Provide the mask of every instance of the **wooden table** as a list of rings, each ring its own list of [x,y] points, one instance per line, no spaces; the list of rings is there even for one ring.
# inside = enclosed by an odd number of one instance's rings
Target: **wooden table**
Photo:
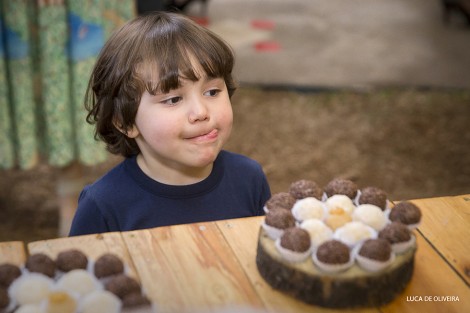
[[[255,262],[258,234],[262,217],[258,217],[166,227],[119,233],[112,233],[65,238],[33,242],[26,246],[29,253],[44,252],[55,258],[58,252],[72,247],[79,248],[93,259],[105,252],[112,252],[121,256],[130,267],[131,274],[140,280],[146,293],[158,306],[162,312],[193,312],[197,310],[215,312],[227,307],[236,307],[235,313],[241,312],[243,308],[280,313],[301,312],[470,312],[470,195],[413,200],[423,211],[423,221],[416,232],[418,247],[413,278],[402,295],[384,307],[365,310],[333,310],[307,305],[272,289],[259,275]],[[0,242],[0,263],[7,260],[21,265],[26,256],[24,244],[20,242]]]

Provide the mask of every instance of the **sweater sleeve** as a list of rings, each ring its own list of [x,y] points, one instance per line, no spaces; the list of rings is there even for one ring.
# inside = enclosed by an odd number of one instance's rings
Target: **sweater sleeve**
[[[106,232],[111,231],[103,215],[99,209],[91,194],[92,194],[86,187],[81,193],[79,197],[77,210],[73,219],[69,236],[73,236]]]

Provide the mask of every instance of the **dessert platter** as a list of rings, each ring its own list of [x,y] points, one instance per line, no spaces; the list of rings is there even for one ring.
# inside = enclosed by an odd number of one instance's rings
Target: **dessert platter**
[[[411,202],[405,201],[393,206],[384,191],[376,187],[366,187],[361,189],[351,180],[337,178],[332,180],[323,189],[312,180],[300,180],[292,183],[288,191],[275,194],[268,200],[265,206],[266,216],[261,226],[259,235],[256,262],[259,273],[273,288],[307,303],[324,307],[336,308],[377,307],[390,302],[402,292],[412,277],[417,246],[413,230],[418,226],[421,219],[421,210]]]
[[[68,249],[59,253],[56,259],[52,259],[48,255],[41,253],[32,254],[27,257],[24,266],[19,266],[9,263],[0,263],[0,313],[105,313],[138,312],[142,310],[148,312],[152,310],[152,305],[142,289],[140,283],[128,274],[127,265],[116,255],[109,253],[104,254],[95,260],[90,260],[84,253],[77,249]]]

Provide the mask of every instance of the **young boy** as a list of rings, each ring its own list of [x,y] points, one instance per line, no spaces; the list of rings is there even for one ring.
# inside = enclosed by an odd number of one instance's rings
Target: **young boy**
[[[231,49],[216,35],[182,15],[160,12],[139,17],[126,24],[111,37],[103,48],[92,73],[86,95],[87,121],[96,124],[96,135],[105,142],[110,153],[125,155],[126,159],[94,183],[85,187],[80,196],[70,235],[77,235],[115,231],[124,231],[169,225],[263,215],[263,206],[270,196],[269,185],[260,165],[249,158],[222,150],[231,132],[233,116],[230,99],[236,88],[232,75],[234,58]]]

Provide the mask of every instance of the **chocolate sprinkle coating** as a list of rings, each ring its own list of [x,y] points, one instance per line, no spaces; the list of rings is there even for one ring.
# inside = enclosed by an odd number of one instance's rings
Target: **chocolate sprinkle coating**
[[[346,179],[336,178],[331,181],[325,186],[324,190],[328,197],[330,197],[336,194],[340,194],[345,195],[352,199],[353,199],[357,196],[358,186],[353,181]]]
[[[285,229],[296,226],[295,225],[295,219],[291,212],[292,211],[282,210],[272,210],[267,213],[265,217],[265,224],[280,229]]]
[[[282,192],[272,195],[271,197],[266,203],[266,207],[270,210],[279,210],[277,209],[291,210],[296,201],[296,200],[290,193],[286,192]]]
[[[55,262],[48,255],[41,253],[35,253],[37,254],[30,255],[27,259],[25,265],[26,268],[31,272],[33,272],[40,273],[52,278],[55,276],[56,266]]]
[[[406,242],[410,240],[411,238],[411,232],[407,227],[407,226],[399,222],[392,222],[379,232],[378,236],[379,238],[387,240],[389,243],[393,244],[397,243]]]
[[[134,293],[141,293],[141,288],[139,284],[135,279],[124,274],[120,274],[111,277],[109,281],[105,285],[105,289],[111,292],[117,296],[121,299],[123,299],[128,295]]]
[[[10,299],[8,294],[8,290],[6,288],[0,287],[0,309],[6,308],[9,304],[10,303]]]
[[[127,295],[122,299],[123,307],[131,307],[146,306],[151,305],[151,303],[149,299],[140,293],[138,292],[134,292]]]
[[[419,223],[421,219],[421,211],[417,206],[410,202],[405,201],[401,202],[394,206],[390,213],[389,218],[391,221],[395,221],[400,222],[407,225]]]
[[[94,268],[94,273],[97,278],[102,278],[107,277],[113,275],[122,274],[124,271],[124,266],[123,262],[120,258],[115,255],[110,253],[106,253],[98,258],[95,263]]]
[[[5,263],[0,265],[0,288],[8,288],[14,280],[20,276],[21,276],[21,271],[19,267],[13,264],[7,263]]]
[[[365,241],[359,250],[359,255],[370,259],[384,262],[389,260],[391,255],[392,250],[391,245],[387,240],[378,238],[380,239],[369,239]]]
[[[309,180],[302,179],[304,180],[299,180],[295,182],[294,182],[290,185],[289,192],[294,198],[299,199],[303,199],[308,197],[312,197],[316,198],[320,201],[322,199],[323,191],[317,184],[316,182]]]
[[[75,269],[86,269],[88,264],[88,259],[86,255],[82,252],[76,249],[71,249],[59,253],[56,259],[56,264],[58,269],[64,272],[68,272]]]
[[[309,233],[305,230],[298,227],[292,227],[287,229],[286,229],[280,239],[280,245],[286,249],[297,252],[304,252],[308,250],[311,246],[311,241]]]
[[[318,248],[316,254],[318,260],[324,263],[329,264],[344,264],[350,261],[350,252],[349,247],[345,244],[337,240],[328,240],[321,244]]]
[[[358,200],[359,204],[370,204],[375,205],[383,210],[387,209],[386,208],[387,200],[387,195],[384,191],[379,188],[375,187],[366,187],[361,190],[361,194]]]

